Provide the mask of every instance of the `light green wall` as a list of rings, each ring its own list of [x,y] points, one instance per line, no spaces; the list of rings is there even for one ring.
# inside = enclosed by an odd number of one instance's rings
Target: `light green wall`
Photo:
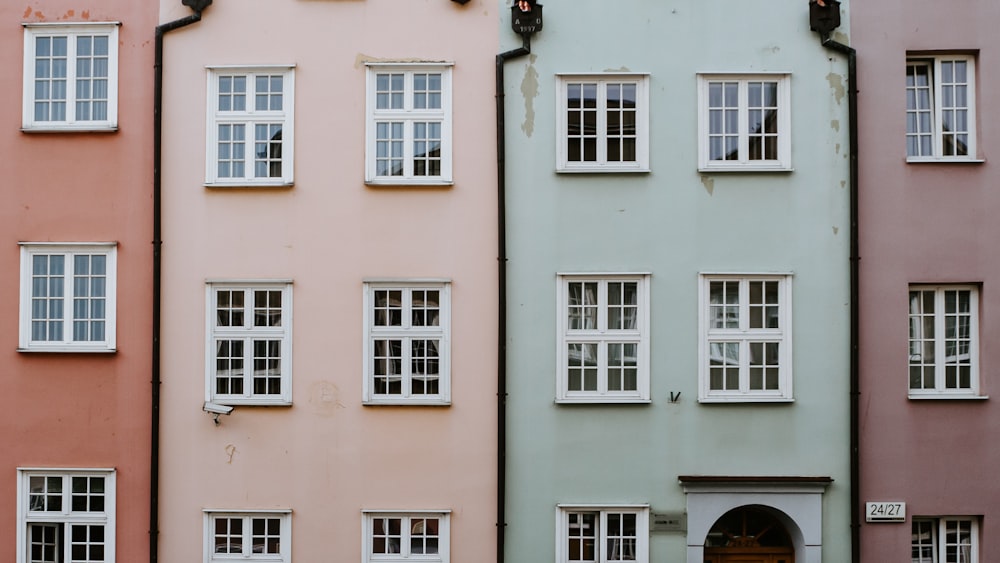
[[[532,55],[506,63],[506,90],[509,290],[508,313],[508,401],[507,562],[553,561],[556,503],[649,503],[653,512],[684,512],[685,498],[677,475],[784,475],[829,476],[835,480],[824,496],[823,560],[849,561],[849,248],[846,59],[823,48],[809,26],[806,0],[731,1],[727,0],[548,0],[543,31],[532,38]],[[651,405],[555,405],[556,337],[556,272],[651,272]],[[698,403],[698,272],[792,272],[794,404],[703,405]],[[650,73],[650,174],[555,174],[555,73],[599,73],[606,70]],[[698,173],[696,76],[699,72],[791,72],[792,173]],[[685,534],[651,534],[650,562],[683,561]],[[520,45],[506,15],[501,20],[502,51]],[[668,402],[669,393],[682,393],[677,403]]]

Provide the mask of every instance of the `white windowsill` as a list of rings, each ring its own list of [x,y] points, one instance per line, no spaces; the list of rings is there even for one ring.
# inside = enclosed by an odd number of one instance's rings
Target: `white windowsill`
[[[713,396],[709,397],[699,397],[698,403],[728,404],[751,403],[793,403],[795,398],[779,397],[758,397],[736,396]]]
[[[404,180],[367,179],[365,182],[366,185],[372,187],[395,187],[432,188],[445,188],[453,186],[454,182],[450,180],[445,180],[423,181],[410,179]]]
[[[283,182],[261,183],[249,182],[245,181],[243,182],[206,182],[203,187],[210,188],[246,188],[250,189],[261,188],[290,188],[294,186],[294,182]]]
[[[730,166],[721,166],[699,167],[697,172],[704,173],[789,173],[794,172],[794,168],[777,166],[755,166],[743,165],[741,166],[734,165]]]
[[[651,172],[650,168],[646,167],[615,168],[609,167],[575,167],[565,168],[557,168],[556,172],[560,174],[645,174]]]
[[[364,406],[419,406],[446,407],[452,406],[450,400],[436,399],[370,399],[361,401]]]
[[[16,351],[20,353],[61,353],[59,354],[72,353],[99,354],[112,354],[117,352],[116,348],[101,347],[103,348],[84,347],[58,346],[60,347],[47,347],[43,348],[33,347],[25,348],[19,347]]]
[[[235,399],[225,399],[216,397],[205,400],[221,405],[239,407],[292,407],[292,401],[284,399],[269,399],[257,398]]]
[[[986,162],[985,159],[958,157],[947,158],[941,157],[907,157],[905,161],[909,164],[982,164]]]
[[[39,125],[23,126],[20,130],[24,133],[114,133],[118,131],[118,125],[110,124],[108,125],[101,125],[95,126],[91,125],[85,126],[61,125]]]
[[[573,397],[569,398],[559,398],[554,401],[557,404],[588,404],[592,405],[611,404],[651,404],[652,400],[647,398],[617,397],[595,397],[591,398],[579,397]]]
[[[989,395],[979,395],[939,394],[908,394],[908,399],[921,401],[924,400],[934,401],[951,400],[956,400],[965,401],[969,400],[974,401],[989,400]]]

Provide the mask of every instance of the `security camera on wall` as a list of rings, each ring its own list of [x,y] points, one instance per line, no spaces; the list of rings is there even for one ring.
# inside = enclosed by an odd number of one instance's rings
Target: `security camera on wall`
[[[214,421],[217,426],[219,423],[219,415],[229,415],[235,408],[227,405],[223,405],[211,402],[205,402],[203,406],[203,410],[208,413],[214,415]]]

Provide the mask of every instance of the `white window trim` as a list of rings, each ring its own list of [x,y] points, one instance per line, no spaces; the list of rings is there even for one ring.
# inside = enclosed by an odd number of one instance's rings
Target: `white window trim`
[[[369,563],[385,562],[390,563],[400,563],[406,561],[418,561],[430,563],[450,563],[450,522],[451,510],[372,510],[364,509],[362,513],[362,563]],[[373,554],[373,542],[374,520],[378,518],[412,518],[431,518],[435,517],[439,519],[439,543],[438,547],[439,553],[435,555],[405,555],[401,554],[397,556],[381,554]]]
[[[118,126],[118,94],[119,48],[118,34],[120,22],[106,22],[52,23],[24,23],[24,45],[22,114],[22,130],[36,132],[81,131],[116,131]],[[108,97],[107,120],[79,121],[75,119],[76,85],[75,42],[69,41],[69,51],[73,56],[68,56],[67,67],[67,87],[66,110],[67,120],[58,122],[38,121],[34,120],[35,38],[41,36],[58,36],[65,35],[69,37],[85,34],[100,34],[105,33],[109,36],[108,44]]]
[[[20,281],[20,309],[19,352],[74,352],[107,353],[116,351],[116,318],[117,242],[85,243],[47,243],[21,242]],[[35,341],[31,340],[32,290],[32,257],[37,254],[63,254],[71,256],[79,253],[104,254],[107,258],[106,268],[105,309],[105,341],[84,341],[78,342],[72,340],[73,306],[72,262],[67,259],[64,279],[63,330],[64,340],[58,342],[50,341]]]
[[[29,563],[27,525],[34,522],[80,523],[105,524],[105,558],[103,563],[114,563],[116,559],[115,555],[116,539],[116,473],[114,469],[106,468],[26,468],[18,467],[17,472],[17,531],[16,535],[17,551],[16,563]],[[102,513],[71,512],[68,500],[72,489],[64,484],[62,493],[66,498],[63,502],[64,509],[61,513],[29,511],[30,477],[47,476],[67,478],[78,477],[103,477],[105,481],[105,509]],[[64,549],[68,552],[70,546],[64,545]]]
[[[649,403],[650,397],[650,275],[646,273],[561,273],[557,275],[556,301],[557,305],[556,318],[557,365],[556,388],[556,402],[568,404],[575,403]],[[569,391],[567,340],[580,340],[596,342],[613,341],[633,342],[637,344],[637,391],[607,391],[607,362],[599,366],[598,391]],[[638,328],[634,331],[621,331],[620,336],[615,336],[617,332],[599,328],[593,331],[570,331],[567,326],[568,286],[569,282],[595,282],[600,284],[601,295],[605,296],[605,301],[598,304],[599,319],[606,319],[607,312],[606,291],[607,282],[623,282],[638,283]],[[598,355],[604,357],[603,349]]]
[[[206,373],[205,401],[229,405],[287,406],[292,404],[292,358],[293,350],[292,327],[293,321],[292,282],[288,280],[208,280],[206,284]],[[215,393],[216,352],[214,341],[217,336],[236,338],[252,338],[257,335],[281,339],[281,395],[257,395],[252,392],[253,377],[252,362],[253,355],[252,346],[245,346],[244,358],[244,392],[242,396],[230,395],[220,395]],[[216,307],[215,292],[220,289],[227,290],[250,290],[261,290],[282,291],[282,325],[278,328],[264,328],[258,327],[228,328],[222,331],[216,331]],[[252,319],[253,299],[245,300],[245,317],[247,321]]]
[[[206,180],[206,187],[286,187],[294,185],[294,147],[295,65],[234,66],[207,66]],[[218,76],[241,73],[253,76],[259,74],[279,75],[283,76],[282,111],[256,111],[252,105],[255,88],[252,78],[247,79],[246,110],[241,112],[219,112],[218,107]],[[260,122],[271,123],[282,121],[281,160],[281,177],[255,178],[253,124]],[[240,178],[218,177],[218,127],[219,123],[247,124],[244,175]]]
[[[699,287],[699,403],[793,402],[792,281],[792,274],[717,274],[701,273]],[[742,284],[748,281],[779,281],[780,329],[710,329],[710,282],[719,280],[738,281]],[[779,355],[779,389],[774,391],[751,391],[744,386],[747,376],[748,367],[741,359],[740,368],[740,391],[710,390],[710,356],[709,343],[717,337],[740,341],[742,350],[746,342],[759,340],[756,334],[768,341],[777,341],[781,343]],[[739,304],[741,319],[747,318],[748,304],[742,297]],[[749,357],[745,353],[741,353],[741,358]]]
[[[376,186],[447,186],[453,184],[453,89],[452,68],[455,63],[447,62],[397,63],[382,63],[368,62],[366,66],[366,113],[365,184]],[[412,122],[437,119],[441,121],[441,176],[418,176],[413,173],[414,164]],[[404,174],[400,176],[377,176],[376,121],[383,119],[404,122]],[[377,74],[387,72],[405,73],[405,101],[403,110],[376,110],[376,86]],[[413,87],[412,73],[436,72],[441,74],[441,109],[415,109],[411,107]]]
[[[931,88],[932,130],[932,140],[933,148],[931,156],[911,156],[907,154],[906,161],[910,163],[949,162],[980,163],[985,161],[977,157],[977,149],[976,82],[976,57],[972,55],[919,55],[911,54],[907,56],[906,65],[929,65],[931,69]],[[946,61],[965,61],[968,65],[967,75],[968,79],[968,118],[969,130],[968,155],[947,156],[943,155],[942,139],[943,135],[942,124],[941,85],[941,62]]]
[[[930,522],[935,526],[933,544],[935,552],[933,562],[946,562],[947,545],[942,539],[946,537],[946,523],[951,522],[967,522],[971,523],[970,531],[971,547],[968,560],[962,559],[968,563],[979,563],[979,545],[980,541],[979,534],[979,518],[974,516],[949,516],[935,517],[913,516],[911,526],[912,531],[912,523],[921,522]],[[911,538],[911,550],[913,546]]]
[[[627,504],[615,505],[593,504],[556,504],[556,528],[555,563],[571,563],[568,559],[568,538],[569,514],[576,512],[599,512],[601,524],[597,541],[597,563],[607,563],[604,552],[607,544],[605,522],[608,513],[627,513],[636,514],[636,550],[634,562],[639,563],[649,563],[649,504]]]
[[[942,359],[935,366],[935,389],[912,389],[909,385],[909,362],[907,366],[907,386],[909,399],[927,399],[931,400],[952,399],[987,399],[980,392],[979,345],[980,338],[979,315],[980,303],[979,299],[980,287],[972,284],[910,284],[907,291],[934,291],[935,303],[934,321],[935,325],[935,357]],[[970,388],[950,390],[945,387],[945,363],[944,320],[945,314],[944,291],[970,291],[970,333],[971,337],[970,350]]]
[[[556,77],[556,125],[557,147],[556,171],[562,173],[624,173],[628,172],[645,173],[650,171],[649,152],[649,117],[650,113],[649,73],[558,73]],[[568,111],[568,84],[583,81],[599,83],[598,93],[597,124],[598,131],[597,142],[597,160],[593,162],[569,162],[567,109]],[[636,83],[636,160],[632,162],[607,162],[607,136],[606,121],[607,117],[606,90],[599,87],[608,83]]]
[[[363,405],[417,405],[446,406],[451,404],[451,280],[428,280],[365,280],[363,288],[363,309],[364,313],[363,328]],[[391,337],[396,336],[404,338],[423,336],[436,336],[440,338],[439,349],[439,394],[415,397],[405,392],[410,382],[409,369],[404,370],[402,387],[404,392],[401,396],[376,395],[374,385],[373,340],[380,335]],[[381,330],[374,328],[374,290],[388,290],[407,291],[418,289],[431,289],[439,291],[439,324],[437,328],[414,329],[410,327],[392,328]],[[404,353],[404,365],[408,356]],[[404,300],[409,303],[408,295]],[[404,317],[408,310],[404,308]]]
[[[786,72],[777,73],[710,73],[698,74],[698,136],[699,172],[787,172],[792,170],[791,115],[791,74]],[[778,160],[748,161],[749,144],[747,93],[747,82],[761,80],[778,81]],[[739,159],[734,161],[710,161],[709,134],[709,84],[716,81],[739,82]]]
[[[204,563],[216,563],[224,561],[265,561],[269,563],[291,563],[292,559],[291,526],[291,509],[266,510],[245,510],[207,509],[203,511],[204,533]],[[213,548],[214,540],[214,529],[213,522],[216,517],[231,518],[278,518],[280,522],[280,554],[252,554],[248,555],[222,554],[216,555]],[[245,535],[250,533],[250,526],[244,526]]]

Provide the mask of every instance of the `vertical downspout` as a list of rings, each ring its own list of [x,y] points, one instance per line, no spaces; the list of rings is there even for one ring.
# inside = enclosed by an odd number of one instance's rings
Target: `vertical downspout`
[[[497,388],[498,423],[497,436],[497,495],[496,551],[497,563],[504,563],[505,545],[506,443],[506,351],[507,329],[507,282],[505,156],[504,61],[530,54],[530,34],[522,34],[522,47],[501,53],[496,56],[496,93],[497,162],[498,196],[497,208],[498,216],[498,365]]]
[[[851,512],[851,554],[853,563],[860,563],[860,489],[859,414],[860,393],[859,346],[859,272],[858,177],[857,86],[856,49],[832,39],[829,32],[820,32],[822,47],[844,54],[848,57],[849,145],[850,185],[849,197],[850,217],[850,450]]]
[[[162,152],[162,85],[163,37],[167,32],[201,21],[201,11],[210,4],[213,0],[181,0],[184,4],[192,7],[195,14],[157,26],[155,32],[154,73],[153,145],[153,279],[151,377],[151,411],[150,505],[149,524],[149,563],[156,563],[158,559],[158,523],[160,396],[161,375],[160,370],[161,296],[162,283],[161,268],[162,224],[161,220],[162,180],[161,166]]]

